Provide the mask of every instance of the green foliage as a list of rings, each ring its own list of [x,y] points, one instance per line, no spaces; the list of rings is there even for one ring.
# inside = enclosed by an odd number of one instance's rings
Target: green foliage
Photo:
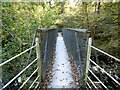
[[[2,36],[2,47],[3,45],[2,52],[2,61],[4,61],[14,56],[30,47],[32,42],[36,27],[37,29],[39,25],[39,16],[38,16],[34,13],[36,13],[37,6],[39,6],[39,4],[33,3],[17,3],[7,2],[2,4],[2,28],[3,26],[2,31],[3,29]],[[28,58],[28,56],[29,52],[23,55],[18,58],[17,58],[11,62],[7,64],[2,67],[3,75],[3,83],[6,83],[17,74],[24,68],[25,68],[28,63],[36,58],[35,51],[32,51],[32,58],[31,56],[29,61]],[[31,71],[35,70],[36,69],[32,67],[31,69],[27,71],[26,75],[30,75]],[[26,78],[21,81],[23,82]]]
[[[35,29],[40,28],[48,28],[55,27],[54,24],[56,20],[58,17],[58,9],[59,8],[55,7],[52,9],[50,9],[49,4],[46,4],[45,8],[44,6],[43,8],[43,4],[39,3],[35,3],[21,2],[17,3],[13,2],[3,2],[2,5],[2,31],[3,29],[2,36],[2,56],[3,62],[12,57],[29,48],[31,45],[35,31]],[[32,61],[36,58],[35,50],[33,50],[31,56],[29,60],[28,61],[29,52],[17,58],[11,62],[7,64],[2,67],[3,77],[3,83],[6,83],[17,74],[24,68]],[[27,76],[28,76],[32,73],[31,72],[35,70],[36,66],[37,65],[34,65],[21,76],[22,78],[22,82],[26,80]],[[11,85],[10,87],[12,87]]]
[[[91,30],[92,36],[94,38],[95,46],[96,46],[113,55],[117,57],[119,57],[120,53],[120,44],[119,40],[120,36],[118,36],[119,27],[118,29],[119,18],[118,20],[119,10],[118,4],[117,2],[113,3],[100,3],[100,7],[98,12],[97,10],[98,6],[98,3],[94,3],[90,2],[91,3],[83,2],[81,5],[71,6],[70,7],[68,3],[61,3],[59,2],[55,3],[55,6],[51,7],[49,3],[44,4],[46,3],[40,2],[42,3],[34,2],[21,2],[17,3],[9,2],[2,2],[0,6],[2,6],[2,11],[0,14],[2,13],[2,18],[0,18],[0,22],[2,22],[2,25],[0,29],[2,28],[2,35],[0,34],[1,39],[2,37],[2,61],[6,61],[8,59],[25,50],[31,46],[32,41],[35,31],[36,28],[52,28],[57,26],[58,28],[62,28],[62,26],[66,28],[82,28],[86,29]],[[29,61],[28,58],[29,52],[24,55],[21,56],[10,63],[7,64],[2,67],[3,71],[3,83],[5,83],[11,79],[13,77],[27,65],[31,61],[36,58],[35,51],[34,49],[31,57]],[[35,70],[35,65],[34,68],[30,68],[25,75],[22,76],[22,81],[25,81],[28,75],[29,76],[31,72],[31,71]]]

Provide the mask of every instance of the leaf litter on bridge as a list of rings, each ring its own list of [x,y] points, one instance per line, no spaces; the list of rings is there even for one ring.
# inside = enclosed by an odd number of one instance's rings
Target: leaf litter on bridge
[[[44,88],[79,88],[79,73],[75,64],[72,58],[70,58],[70,56],[67,51],[63,38],[61,34],[62,33],[58,33],[57,41],[56,43],[55,52],[53,56],[54,57],[52,61],[51,60],[51,64],[48,67],[46,78],[44,85],[43,89]]]

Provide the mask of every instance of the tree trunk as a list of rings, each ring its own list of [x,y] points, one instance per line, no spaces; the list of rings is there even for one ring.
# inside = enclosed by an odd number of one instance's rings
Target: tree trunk
[[[100,5],[101,7],[100,3],[101,4],[100,0],[99,0],[97,8],[97,13],[100,14]]]

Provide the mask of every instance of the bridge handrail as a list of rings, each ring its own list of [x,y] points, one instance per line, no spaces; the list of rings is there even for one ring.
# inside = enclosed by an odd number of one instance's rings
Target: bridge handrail
[[[9,62],[18,57],[32,49],[36,47],[36,45],[33,46],[28,49],[27,49],[24,51],[18,54],[11,58],[0,64],[0,67]]]
[[[90,62],[94,64],[96,67],[97,65],[97,68],[101,69],[99,70],[103,72],[110,78],[118,85],[120,86],[120,83],[106,71],[105,72],[104,68],[101,67],[90,58],[91,56],[91,49],[94,49],[112,58],[119,62],[120,62],[120,59],[117,58],[99,49],[93,46],[92,45],[92,38],[89,38],[88,41],[88,47],[87,56],[86,67],[85,80],[85,81],[89,88],[91,88],[88,82],[86,81],[89,80],[94,87],[95,89],[96,87],[94,83],[88,76],[88,72],[89,72],[95,77],[97,81],[100,81],[98,82],[102,84],[101,85],[105,88],[107,89],[105,90],[108,90],[107,86],[105,86],[105,85],[94,73],[94,71],[93,73],[91,69],[90,71]]]
[[[114,59],[119,62],[120,62],[120,59],[117,58],[101,50],[91,45],[90,46],[90,47],[106,55]]]
[[[29,51],[36,47],[36,56],[38,57],[32,61],[30,64],[27,65],[23,70],[19,72],[16,76],[13,77],[10,81],[5,84],[5,85],[4,84],[2,88],[0,88],[0,90],[4,89],[8,86],[32,65],[38,60],[40,62],[39,58],[40,59],[39,54],[41,54],[39,53],[40,51],[39,51],[39,39],[38,38],[36,38],[36,44],[28,49],[26,49],[26,50],[16,55],[15,56],[0,64],[0,67],[8,63],[9,62]],[[23,84],[20,86],[19,90],[20,90],[28,81],[40,69],[39,67],[26,79],[26,81],[23,82]],[[36,79],[38,79],[38,77]],[[35,81],[34,82],[35,83]],[[40,66],[41,67],[41,66]],[[40,76],[39,76],[40,77]],[[41,79],[41,78],[40,78]],[[37,85],[38,85],[38,84]],[[32,87],[32,86],[31,87]]]
[[[89,76],[87,76],[88,79],[95,88],[96,89],[97,89],[96,85],[95,85]]]
[[[35,80],[33,82],[28,89],[29,90],[31,90],[32,87],[37,80],[38,80],[39,76],[37,76]]]
[[[22,89],[24,85],[28,82],[28,79],[29,81],[31,77],[37,72],[38,68],[25,80],[18,90]]]
[[[95,65],[103,72],[109,77],[117,84],[120,86],[120,83],[115,79],[113,78],[115,77],[113,77],[106,71],[101,67],[92,60],[90,59],[91,62]]]
[[[107,86],[94,74],[90,69],[87,70],[99,81],[106,90],[108,90]],[[94,82],[93,81],[93,83],[94,83]]]
[[[33,61],[26,67],[13,78],[6,84],[0,89],[3,89],[5,88],[10,84],[17,78],[25,71],[35,62],[37,61],[37,58]]]
[[[13,78],[6,84],[0,89],[3,89],[5,88],[10,84],[17,78],[25,71],[36,61],[38,60],[36,59],[33,61],[26,67]]]

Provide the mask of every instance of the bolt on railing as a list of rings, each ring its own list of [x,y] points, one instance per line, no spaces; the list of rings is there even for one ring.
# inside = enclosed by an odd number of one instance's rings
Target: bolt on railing
[[[91,49],[97,50],[98,51],[112,58],[118,62],[120,62],[120,59],[117,58],[99,49],[93,46],[92,45],[92,38],[89,38],[88,40],[88,44],[87,57],[86,66],[85,77],[85,81],[86,85],[90,88],[88,89],[92,89],[92,88],[88,81],[90,81],[90,82],[96,90],[98,90],[98,89],[95,84],[96,83],[92,81],[92,80],[88,75],[89,71],[95,79],[107,90],[109,90],[107,86],[96,76],[98,75],[94,75],[96,74],[90,69],[90,63],[95,64],[93,65],[97,66],[97,68],[101,69],[99,70],[105,73],[107,77],[108,75],[109,79],[110,77],[112,81],[113,80],[118,86],[120,86],[120,82],[118,81],[106,71],[105,72],[104,68],[101,67],[90,58],[91,56]]]
[[[37,61],[38,61],[38,66],[36,70],[27,78],[25,82],[23,82],[23,83],[19,88],[19,90],[23,88],[23,87],[30,79],[38,70],[38,76],[33,82],[30,86],[29,89],[32,88],[33,84],[39,79],[39,83],[36,85],[36,89],[39,85],[41,80],[41,59],[40,55],[41,57],[40,48],[40,43],[38,38],[36,38],[36,45],[33,46],[28,49],[27,49],[24,51],[11,58],[0,64],[0,68],[1,67],[9,62],[10,62],[16,58],[31,50],[36,47],[36,54],[37,58],[35,59],[29,64],[21,71],[8,82],[4,85],[3,85],[1,89],[0,87],[0,90],[2,90],[9,86],[14,80],[15,80],[22,74],[32,65]]]

